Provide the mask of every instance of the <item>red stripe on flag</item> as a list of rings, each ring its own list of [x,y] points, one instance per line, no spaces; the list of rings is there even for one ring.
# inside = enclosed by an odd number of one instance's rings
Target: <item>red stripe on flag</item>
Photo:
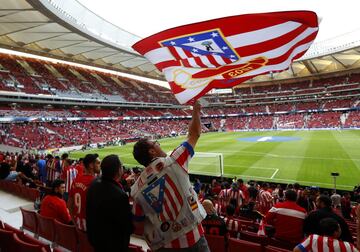
[[[222,66],[215,60],[214,56],[210,55],[208,56],[207,56],[211,64],[215,66],[216,67]]]
[[[208,68],[208,66],[203,63],[200,57],[194,57],[194,59],[197,65],[201,67],[202,68]]]
[[[175,47],[168,47],[169,50],[174,57],[178,59],[181,59],[181,57],[178,53]]]
[[[194,233],[195,232],[191,231],[186,234],[186,239],[188,243],[188,245],[195,244],[195,240]]]
[[[166,68],[169,67],[177,66],[181,66],[181,65],[180,61],[176,61],[172,60],[174,61],[165,61],[155,64],[156,67],[161,71]]]
[[[268,51],[278,48],[278,47],[288,43],[296,38],[300,34],[308,28],[307,26],[303,25],[301,25],[296,29],[290,32],[276,38],[259,43],[237,48],[235,48],[235,50],[240,52],[242,58],[243,57],[248,57],[246,56],[257,54]]]

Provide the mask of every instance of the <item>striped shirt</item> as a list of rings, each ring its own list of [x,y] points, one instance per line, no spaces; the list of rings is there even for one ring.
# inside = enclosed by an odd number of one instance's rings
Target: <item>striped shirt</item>
[[[199,240],[204,234],[204,230],[200,222],[197,227],[183,235],[173,240],[169,243],[164,246],[164,248],[186,248],[191,247],[196,244]],[[185,142],[174,150],[170,156],[174,159],[179,166],[188,174],[188,164],[190,160],[194,153],[192,146],[186,142]],[[173,219],[172,215],[176,215],[177,214],[171,214],[175,211],[180,211],[179,207],[183,206],[182,205],[182,198],[179,198],[177,194],[173,197],[168,197],[169,204],[166,203],[164,199],[164,210],[159,217],[171,220]],[[133,209],[134,219],[137,221],[143,221],[145,218],[145,214],[140,204],[139,205],[135,200],[133,204]],[[169,194],[169,196],[175,195],[172,191]],[[147,172],[147,168],[142,172]],[[167,197],[166,190],[164,196]],[[171,183],[168,183],[170,186],[171,188]]]
[[[225,217],[224,220],[228,231],[232,232],[236,232],[236,233],[241,231],[241,224],[240,220],[236,219],[232,217]]]
[[[273,205],[273,198],[270,192],[262,189],[260,189],[258,196],[258,197],[257,201],[259,205],[259,209],[258,209],[262,214],[266,214],[271,208]]]
[[[237,204],[235,207],[240,207],[243,203],[243,199],[244,201],[245,197],[242,191],[238,189],[234,189],[230,188],[231,189],[225,189],[221,190],[219,195],[219,199],[221,206],[221,207],[224,212],[226,208],[229,204],[230,200],[235,199]]]
[[[62,178],[65,182],[65,192],[69,192],[71,188],[71,186],[76,177],[78,172],[76,168],[72,166],[66,166],[62,172]]]
[[[297,246],[301,251],[306,252],[358,252],[358,250],[355,246],[350,243],[341,241],[331,237],[321,236],[314,234],[306,238],[301,244],[297,245]]]

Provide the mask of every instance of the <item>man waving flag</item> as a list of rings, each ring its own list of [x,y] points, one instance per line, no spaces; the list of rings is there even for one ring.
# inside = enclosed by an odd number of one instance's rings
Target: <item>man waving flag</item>
[[[182,104],[190,104],[214,88],[230,88],[256,76],[271,72],[277,72],[288,69],[293,60],[300,58],[307,51],[317,35],[318,29],[317,13],[309,11],[289,11],[287,12],[280,12],[242,15],[222,18],[178,27],[166,30],[146,38],[133,45],[134,49],[143,55],[159,69],[163,72],[177,100]]]

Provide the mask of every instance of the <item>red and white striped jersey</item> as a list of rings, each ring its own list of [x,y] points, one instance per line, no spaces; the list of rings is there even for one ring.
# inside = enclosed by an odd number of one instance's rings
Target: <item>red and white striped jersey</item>
[[[306,216],[306,210],[298,205],[294,202],[290,201],[286,201],[278,203],[271,208],[267,214],[265,218],[265,222],[274,226],[276,231],[275,233],[275,237],[284,240],[290,241],[294,243],[300,242],[303,238],[303,228],[304,220]]]
[[[193,215],[199,211],[204,211],[197,198],[195,191],[191,191],[192,187],[187,177],[188,167],[188,163],[193,155],[193,150],[190,144],[185,142],[176,148],[169,157],[156,159],[144,170],[133,186],[131,194],[133,198],[133,213],[136,221],[141,221],[146,219],[151,221],[151,227],[145,221],[145,237],[150,246],[155,250],[161,247],[166,248],[186,248],[191,247],[204,235],[204,231],[200,221],[206,216],[200,218]],[[193,216],[193,223],[186,223],[189,214]],[[176,178],[183,175],[183,184],[179,183]],[[170,235],[164,239],[152,236],[154,234],[162,236]],[[185,231],[181,234],[176,234],[177,230],[173,228]],[[155,229],[154,232],[146,233],[147,229]],[[156,214],[156,220],[152,217]],[[141,197],[137,196],[141,194]]]
[[[358,252],[358,250],[355,246],[350,243],[341,241],[331,237],[321,236],[314,234],[312,234],[304,240],[301,244],[297,245],[297,246],[301,251],[308,252]]]
[[[219,198],[219,202],[221,206],[222,211],[226,211],[225,210],[231,199],[235,199],[237,203],[237,206],[235,207],[240,207],[243,203],[243,199],[244,201],[245,197],[242,191],[238,189],[235,189],[231,188],[229,189],[224,189],[220,191],[218,198]]]
[[[76,177],[78,172],[76,168],[72,166],[68,166],[67,168],[66,166],[62,172],[62,178],[65,182],[65,192],[69,192],[71,188],[71,186]]]
[[[47,181],[53,182],[56,178],[56,172],[55,165],[56,161],[54,160],[49,160],[47,163]]]
[[[258,196],[257,203],[258,201],[258,209],[262,214],[266,214],[271,208],[273,205],[273,198],[270,192],[266,190],[260,189]]]
[[[232,217],[225,217],[224,220],[228,231],[233,232],[240,232],[241,230],[241,225],[240,220],[236,219]]]

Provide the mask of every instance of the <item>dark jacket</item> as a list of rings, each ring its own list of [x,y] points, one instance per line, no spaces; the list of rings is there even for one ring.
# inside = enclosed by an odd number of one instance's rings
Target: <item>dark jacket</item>
[[[95,251],[109,252],[116,251],[127,251],[130,239],[130,236],[133,230],[132,221],[131,210],[128,197],[119,184],[111,179],[102,177],[95,180],[90,186],[87,193],[86,216],[87,234],[90,242],[95,249]]]
[[[320,221],[325,218],[332,218],[338,221],[342,231],[340,238],[342,241],[346,241],[352,243],[353,243],[353,239],[348,227],[348,226],[344,219],[333,212],[331,208],[323,208],[311,212],[305,219],[304,222],[304,233],[307,235],[312,234],[316,234],[321,235],[320,230]]]

